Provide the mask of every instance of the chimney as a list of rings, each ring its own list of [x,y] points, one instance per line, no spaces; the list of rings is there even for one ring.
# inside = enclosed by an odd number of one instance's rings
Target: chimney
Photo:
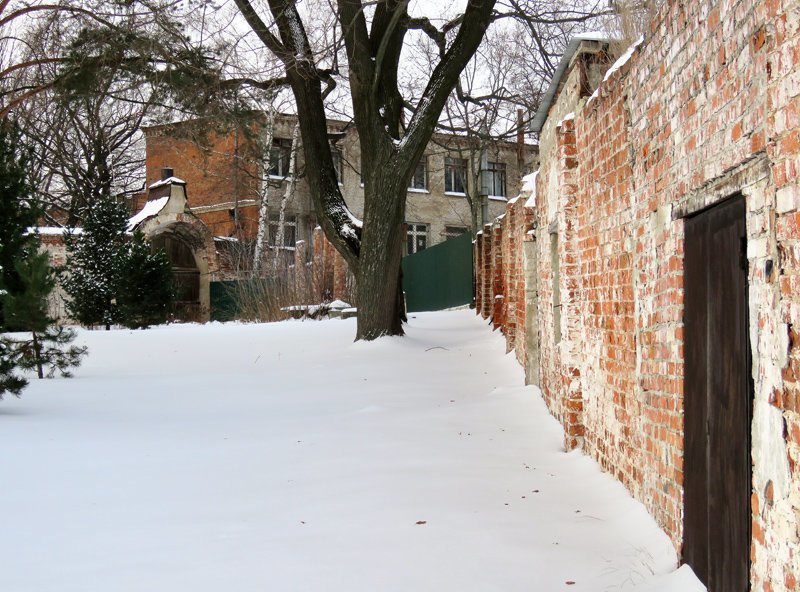
[[[161,179],[162,181],[174,176],[173,172],[174,174],[173,168],[169,167],[163,167],[161,170]]]

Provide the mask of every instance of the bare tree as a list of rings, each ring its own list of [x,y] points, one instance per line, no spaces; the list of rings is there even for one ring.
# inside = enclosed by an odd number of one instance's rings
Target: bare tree
[[[113,64],[117,80],[142,80],[165,89],[164,101],[188,112],[207,113],[209,105],[232,104],[232,113],[240,114],[251,92],[273,93],[284,87],[292,91],[301,134],[307,179],[318,218],[327,237],[345,258],[356,278],[359,307],[357,339],[369,339],[403,332],[400,263],[403,250],[406,188],[452,94],[492,23],[516,23],[529,29],[531,50],[542,56],[542,71],[552,73],[558,51],[549,35],[558,36],[538,26],[547,22],[563,33],[567,24],[588,21],[598,11],[586,9],[565,9],[550,0],[470,0],[462,13],[443,20],[420,3],[416,9],[428,12],[409,14],[409,0],[317,0],[313,12],[293,0],[233,0],[238,11],[233,17],[246,23],[260,47],[253,60],[273,67],[250,67],[250,63],[232,62],[205,25],[186,35],[165,12],[155,19],[153,9],[167,0],[133,0],[114,4],[128,16],[141,11],[148,27],[121,27],[122,16],[108,25],[86,28],[72,46],[67,67],[58,71],[67,89],[92,88],[97,73]],[[351,117],[359,132],[365,200],[363,222],[352,215],[339,188],[325,117],[333,102],[347,98],[347,106],[338,103],[337,109]],[[400,78],[404,54],[419,36],[429,39],[430,67],[418,75],[418,92],[406,93]],[[462,87],[456,95],[464,107],[489,110],[492,120],[485,123],[491,133],[505,119],[515,124],[516,103],[495,101]],[[535,95],[519,81],[501,80],[511,96]],[[462,121],[464,128],[473,128],[475,121]],[[318,28],[320,21],[330,26]]]
[[[434,130],[443,107],[463,68],[476,50],[493,16],[494,0],[477,0],[469,3],[463,15],[437,29],[429,18],[409,16],[407,1],[391,0],[376,3],[368,16],[365,3],[354,0],[338,0],[334,12],[346,49],[352,112],[359,134],[365,190],[364,223],[352,215],[339,189],[326,126],[325,91],[332,86],[334,71],[315,51],[296,3],[289,0],[269,0],[269,13],[261,14],[249,0],[235,0],[237,7],[266,48],[282,61],[286,79],[294,94],[307,165],[306,175],[317,213],[326,235],[347,261],[357,280],[359,310],[357,339],[373,339],[382,335],[402,334],[402,307],[400,279],[406,187]],[[398,70],[407,32],[420,29],[433,38],[441,49],[440,58],[416,104],[411,106],[408,124],[404,126],[404,109],[409,106],[399,90]],[[454,31],[449,40],[446,31]]]
[[[254,275],[258,272],[261,266],[266,245],[268,240],[269,218],[269,201],[271,158],[274,133],[275,114],[273,108],[268,108],[266,121],[263,132],[263,139],[257,145],[257,150],[260,156],[260,162],[259,171],[260,181],[258,193],[259,207],[257,231],[253,257],[252,268]]]

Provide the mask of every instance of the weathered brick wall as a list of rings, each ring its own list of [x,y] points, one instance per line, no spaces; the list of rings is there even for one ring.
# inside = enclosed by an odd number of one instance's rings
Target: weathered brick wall
[[[526,342],[526,275],[523,244],[533,224],[533,209],[525,205],[527,194],[510,200],[506,205],[506,212],[493,223],[488,225],[478,234],[474,243],[474,253],[476,272],[476,313],[492,319],[493,327],[499,328],[506,337],[507,351],[514,351],[519,362],[525,366],[527,353]]]
[[[800,567],[800,330],[800,191],[797,180],[800,163],[800,3],[796,1],[699,0],[695,2],[667,1],[644,44],[602,84],[591,100],[581,94],[574,69],[565,75],[562,88],[541,133],[541,165],[536,185],[535,238],[508,235],[521,232],[509,213],[499,224],[505,242],[478,240],[486,273],[486,258],[506,268],[505,281],[492,286],[514,291],[512,276],[518,257],[536,271],[536,286],[524,288],[536,297],[538,342],[525,345],[529,352],[538,346],[539,382],[550,409],[565,425],[567,447],[580,445],[642,501],[679,548],[683,539],[683,217],[740,192],[746,199],[750,334],[754,390],[751,582],[754,590],[796,590]],[[517,322],[508,308],[498,309],[511,345],[519,342]]]
[[[176,176],[187,182],[190,192],[187,197],[189,205],[209,227],[214,236],[232,236],[237,234],[233,216],[231,212],[235,205],[250,204],[239,211],[240,221],[251,237],[257,224],[258,208],[257,204],[258,192],[257,171],[252,163],[243,158],[247,144],[242,134],[238,143],[234,134],[220,134],[209,132],[201,143],[189,138],[181,138],[170,134],[170,127],[148,129],[146,136],[147,168],[147,186],[161,180],[161,167],[172,167]],[[143,193],[141,201],[133,211],[138,211],[147,199],[147,195]]]
[[[319,295],[320,301],[339,299],[355,305],[352,275],[346,262],[330,241],[327,240],[321,227],[317,226],[313,232],[313,255],[310,262],[315,294]],[[295,267],[305,266],[304,259],[307,249],[304,244],[296,253]]]

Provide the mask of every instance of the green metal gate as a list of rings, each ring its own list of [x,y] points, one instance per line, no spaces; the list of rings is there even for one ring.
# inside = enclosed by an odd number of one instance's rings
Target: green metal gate
[[[472,303],[473,297],[473,258],[472,235],[468,232],[457,237],[402,258],[403,284],[408,312],[430,311],[439,310]]]

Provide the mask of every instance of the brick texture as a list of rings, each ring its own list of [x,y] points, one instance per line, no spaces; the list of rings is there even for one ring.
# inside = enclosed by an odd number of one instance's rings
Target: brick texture
[[[591,98],[578,82],[592,77],[573,73],[589,61],[573,60],[540,135],[540,168],[534,193],[509,204],[503,217],[484,229],[476,242],[478,312],[503,331],[522,364],[536,363],[544,400],[565,428],[565,448],[581,447],[627,487],[647,508],[680,550],[683,536],[683,249],[684,217],[740,192],[746,202],[750,335],[754,392],[751,575],[752,590],[796,590],[800,567],[800,242],[800,67],[800,1],[744,0],[680,2],[666,1],[645,42],[602,83]],[[526,294],[535,299],[536,323],[526,313]]]

